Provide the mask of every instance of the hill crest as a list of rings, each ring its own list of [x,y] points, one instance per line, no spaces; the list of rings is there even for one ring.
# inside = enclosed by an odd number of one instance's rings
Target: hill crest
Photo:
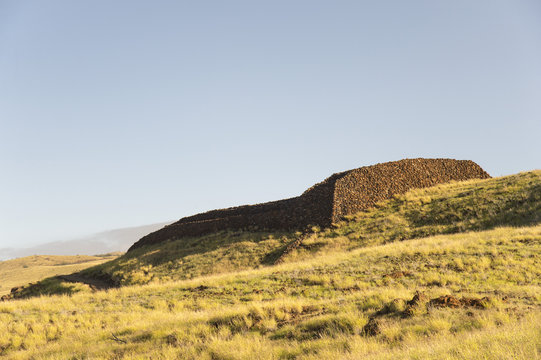
[[[491,178],[481,167],[471,160],[433,159],[416,158],[383,163],[359,168],[334,174],[306,190],[302,195],[293,198],[260,204],[243,206],[210,211],[183,218],[172,224],[145,236],[130,247],[129,251],[143,246],[155,244],[172,239],[190,236],[198,236],[227,229],[234,230],[250,228],[282,230],[303,229],[310,225],[326,227],[341,220],[343,217],[371,207],[380,201],[388,199],[397,194],[402,194],[413,188],[424,188],[454,180],[459,181],[473,179]]]

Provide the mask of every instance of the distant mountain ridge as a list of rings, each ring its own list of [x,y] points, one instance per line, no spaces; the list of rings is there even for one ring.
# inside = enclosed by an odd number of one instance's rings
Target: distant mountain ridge
[[[50,242],[26,248],[0,248],[0,261],[34,255],[91,255],[104,254],[114,252],[125,252],[136,240],[171,223],[171,221],[146,225],[109,230],[91,235],[71,240]]]

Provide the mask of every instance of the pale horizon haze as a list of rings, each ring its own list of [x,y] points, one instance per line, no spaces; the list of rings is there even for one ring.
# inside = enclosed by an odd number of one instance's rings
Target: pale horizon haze
[[[196,1],[0,1],[0,249],[28,247],[54,241],[67,240],[107,230],[166,222],[207,210],[293,197],[336,172],[387,161],[418,157],[472,159],[494,177],[541,168],[541,2],[535,0],[447,1]]]

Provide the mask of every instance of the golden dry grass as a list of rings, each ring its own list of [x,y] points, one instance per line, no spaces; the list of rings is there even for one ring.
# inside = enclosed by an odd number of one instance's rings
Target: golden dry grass
[[[541,171],[533,171],[498,178],[448,183],[425,189],[417,189],[380,204],[376,207],[352,216],[330,229],[320,230],[315,226],[311,233],[227,231],[191,238],[173,239],[167,242],[134,250],[117,259],[86,271],[88,276],[107,277],[122,285],[144,284],[155,281],[170,281],[272,265],[279,256],[286,261],[309,259],[318,254],[355,249],[361,247],[430,236],[430,235],[459,233],[468,231],[492,229],[497,226],[525,226],[541,222]],[[291,253],[284,254],[285,247],[300,240],[298,245]]]
[[[0,262],[0,296],[9,293],[13,287],[25,285],[29,283],[34,282],[53,276],[64,274],[70,274],[114,259],[121,254],[109,254],[111,255],[88,256],[84,255],[68,256],[46,255],[36,255],[10,260]]]
[[[84,292],[70,296],[40,297],[0,303],[0,326],[8,330],[0,334],[0,348],[6,358],[21,359],[141,359],[145,358],[170,359],[300,359],[361,358],[531,359],[539,358],[541,339],[541,225],[521,228],[500,228],[487,231],[431,237],[368,247],[346,252],[336,252],[306,260],[233,273],[212,275],[184,281],[125,287],[104,292]],[[404,304],[417,291],[422,291],[430,298],[451,294],[457,297],[490,298],[485,308],[449,308],[421,307],[411,317],[402,316]],[[363,335],[363,328],[374,315],[378,320],[381,332],[373,336]],[[386,276],[397,268],[411,274],[398,278]]]
[[[200,238],[182,239],[143,249],[87,270],[86,275],[109,275],[125,284],[140,284],[104,291],[44,280],[52,294],[56,289],[74,294],[37,297],[0,303],[0,356],[10,359],[196,359],[221,360],[276,359],[540,359],[541,348],[541,170],[506,177],[449,184],[410,192],[350,218],[333,229],[317,230],[310,234],[224,232]],[[479,300],[480,306],[440,307],[429,301],[443,296]],[[287,244],[300,238],[300,246],[285,256],[286,262],[271,265]],[[407,305],[418,291],[427,298],[419,304]],[[377,331],[367,331],[368,322],[377,322]]]

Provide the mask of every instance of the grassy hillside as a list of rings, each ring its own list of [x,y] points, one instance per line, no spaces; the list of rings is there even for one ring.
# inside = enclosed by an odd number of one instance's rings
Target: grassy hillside
[[[332,229],[321,231],[317,228],[306,234],[266,232],[222,232],[194,238],[185,238],[134,250],[113,261],[85,271],[89,277],[108,277],[120,285],[143,284],[151,282],[187,279],[199,276],[271,265],[278,261],[291,261],[313,256],[319,252],[349,250],[365,246],[435,235],[489,229],[499,226],[522,226],[541,222],[541,170],[492,179],[450,183],[426,189],[414,190],[382,203],[377,207],[350,217]]]
[[[82,270],[86,268],[98,265],[115,258],[120,254],[106,254],[108,255],[90,256],[79,255],[75,256],[36,255],[10,260],[0,262],[0,296],[9,293],[12,288],[41,280],[53,276],[63,274],[68,274]]]
[[[394,359],[399,358],[446,359],[537,359],[541,351],[541,225],[521,228],[507,228],[451,235],[443,235],[367,247],[347,252],[338,252],[303,261],[235,273],[210,276],[170,283],[127,287],[101,292],[38,298],[0,303],[0,323],[7,331],[0,333],[0,350],[7,358],[62,359],[102,358],[153,359],[331,359],[341,358]],[[413,302],[416,293],[422,294]]]
[[[224,232],[197,238],[172,240],[164,244],[140,249],[82,272],[87,277],[109,278],[125,286],[107,291],[94,291],[83,285],[74,288],[71,295],[37,297],[0,303],[0,335],[0,356],[16,359],[108,359],[347,359],[540,359],[541,349],[541,170],[501,178],[454,183],[409,192],[349,218],[327,230],[313,229],[308,233]],[[27,295],[67,288],[61,281],[48,279]]]
[[[490,229],[499,226],[523,226],[541,223],[541,171],[537,170],[504,177],[481,180],[474,180],[444,184],[429,188],[412,190],[405,194],[396,196],[395,199],[378,204],[375,208],[348,217],[333,229],[328,230],[321,234],[315,234],[308,237],[290,254],[289,258],[302,253],[312,253],[323,250],[327,252],[335,248],[346,249],[423,237],[438,234],[447,234]]]

